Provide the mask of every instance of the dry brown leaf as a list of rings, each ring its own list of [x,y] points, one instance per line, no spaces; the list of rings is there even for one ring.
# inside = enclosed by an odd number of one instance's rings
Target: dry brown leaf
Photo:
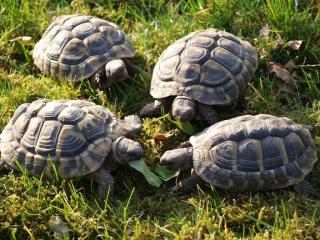
[[[284,68],[290,70],[296,68],[297,68],[297,67],[294,61],[291,59],[291,60],[287,62],[284,66]]]
[[[294,41],[289,41],[287,44],[289,48],[291,48],[293,50],[299,50],[300,47],[302,43],[302,40],[292,40]]]
[[[69,231],[67,227],[65,222],[62,220],[60,216],[56,215],[52,216],[51,215],[49,222],[49,226],[50,228],[54,233],[55,238],[59,239],[63,239],[66,240],[70,238],[69,233]]]
[[[293,91],[297,90],[297,85],[294,79],[293,79],[288,71],[278,64],[272,64],[271,67],[271,72],[274,72],[278,78],[278,79],[282,80],[282,83],[284,84],[280,84],[280,87],[284,89],[289,91]]]
[[[31,41],[32,39],[32,37],[28,36],[19,36],[15,38],[9,40],[10,42],[25,41]]]
[[[263,26],[260,31],[260,38],[264,39],[268,39],[269,33],[269,25],[267,24]]]
[[[165,135],[161,134],[154,136],[154,138],[153,139],[157,142],[163,141],[167,140],[167,137]]]

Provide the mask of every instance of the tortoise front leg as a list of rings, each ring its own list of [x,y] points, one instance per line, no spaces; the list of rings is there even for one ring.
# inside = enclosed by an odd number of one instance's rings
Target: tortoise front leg
[[[105,80],[106,78],[105,72],[103,68],[101,68],[90,78],[92,85],[93,83],[93,87],[103,90],[105,90],[105,89],[107,85]]]
[[[205,185],[205,181],[199,176],[195,174],[177,183],[175,187],[173,187],[171,191],[173,192],[190,193],[196,190],[198,185],[199,186]]]
[[[164,108],[165,111],[168,112],[171,106],[172,100],[171,98],[165,98],[161,99],[158,99],[151,103],[147,104],[140,110],[138,115],[141,117],[157,117],[161,115],[161,108]]]
[[[200,103],[201,102],[197,102],[196,108],[197,112],[198,121],[202,122],[204,125],[209,126],[210,126],[215,123],[218,122],[218,115],[216,111],[212,108],[212,106]]]
[[[110,172],[102,167],[100,167],[96,172],[92,173],[88,176],[91,180],[98,183],[99,184],[98,186],[97,195],[96,193],[97,198],[102,199],[106,197],[107,197],[108,193],[112,193],[112,192],[114,188],[114,179]]]

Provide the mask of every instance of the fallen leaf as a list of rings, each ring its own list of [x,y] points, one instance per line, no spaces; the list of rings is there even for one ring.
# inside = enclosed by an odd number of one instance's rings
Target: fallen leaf
[[[60,216],[56,215],[50,217],[49,224],[50,229],[54,232],[54,237],[58,239],[61,239],[66,240],[70,239],[69,232],[69,231],[65,223],[61,218]]]
[[[167,140],[167,137],[165,135],[161,134],[154,136],[154,138],[153,139],[157,142],[159,142]]]
[[[160,187],[162,181],[159,176],[152,172],[143,160],[136,160],[134,161],[129,161],[129,165],[136,170],[143,174],[148,183],[152,186],[156,187]]]
[[[299,50],[300,47],[302,43],[302,40],[292,40],[294,41],[289,41],[287,44],[289,48],[291,48],[293,50]]]
[[[268,39],[269,31],[269,25],[267,24],[263,26],[260,31],[260,38],[264,39]]]
[[[160,176],[160,178],[164,181],[168,181],[173,178],[177,176],[179,173],[179,171],[174,171],[166,168],[158,164],[157,165],[155,169],[155,173]]]
[[[10,42],[25,41],[31,41],[32,39],[32,37],[28,36],[20,36],[9,40]]]
[[[273,50],[277,50],[281,48],[284,44],[284,41],[279,33],[276,33],[276,38],[274,43],[273,44]]]
[[[279,79],[283,82],[285,86],[282,87],[285,89],[291,91],[297,90],[297,85],[294,79],[293,79],[288,71],[278,64],[272,64],[271,68],[271,72],[274,72],[278,78]]]
[[[287,62],[284,66],[284,68],[290,70],[296,68],[295,62],[291,59],[291,60]]]
[[[195,129],[190,122],[187,122],[185,123],[178,120],[174,120],[170,115],[169,113],[161,117],[176,125],[180,130],[188,135],[194,135],[197,131],[198,133],[197,129]]]

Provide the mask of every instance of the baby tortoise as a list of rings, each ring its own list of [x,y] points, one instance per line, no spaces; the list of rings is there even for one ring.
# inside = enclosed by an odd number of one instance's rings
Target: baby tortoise
[[[130,134],[136,134],[141,130],[142,126],[140,119],[137,115],[132,115],[128,116],[123,120],[117,119],[114,114],[107,109],[85,100],[63,100],[53,101],[46,99],[42,99],[29,103],[23,104],[17,109],[12,118],[2,132],[0,141],[1,161],[15,169],[19,169],[18,162],[29,174],[38,176],[42,174],[51,180],[54,176],[53,164],[60,178],[65,179],[69,179],[77,177],[86,176],[99,184],[97,194],[98,198],[103,198],[108,192],[113,190],[114,180],[110,172],[114,170],[121,165],[126,165],[129,161],[140,159],[144,152],[141,144],[125,137]]]
[[[128,74],[125,63],[122,59],[135,56],[135,50],[128,41],[126,36],[119,28],[116,24],[107,21],[93,16],[81,15],[76,14],[74,15],[65,15],[58,17],[46,30],[41,39],[35,46],[33,53],[34,64],[45,74],[61,80],[67,79],[76,82],[82,79],[90,78],[97,83],[103,82],[107,86],[121,81],[127,78]]]
[[[256,50],[250,43],[223,31],[211,28],[204,30],[193,32],[177,41],[168,47],[161,55],[155,66],[152,77],[150,95],[156,99],[153,103],[148,104],[142,108],[139,114],[142,117],[153,117],[161,114],[161,106],[167,111],[171,111],[173,117],[183,122],[187,122],[195,118],[199,121],[203,121],[205,125],[211,125],[218,120],[213,106],[223,106],[230,105],[244,95],[248,83],[253,76],[258,66],[258,59]]]
[[[194,168],[195,174],[181,182],[174,190],[190,191],[203,183],[207,183],[212,184],[220,188],[238,192],[245,191],[258,191],[282,188],[300,183],[300,192],[306,195],[311,187],[304,179],[307,174],[312,170],[314,164],[317,160],[317,155],[315,146],[309,131],[302,126],[285,117],[279,117],[263,114],[253,116],[247,115],[238,117],[220,122],[191,137],[189,142],[184,143],[185,147],[189,144],[190,147],[171,150],[164,153],[160,160],[160,164],[174,170],[183,170]]]

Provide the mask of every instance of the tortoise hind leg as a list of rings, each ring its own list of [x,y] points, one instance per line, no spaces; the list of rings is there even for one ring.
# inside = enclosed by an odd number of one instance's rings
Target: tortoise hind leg
[[[195,174],[191,176],[185,179],[184,179],[180,182],[174,187],[172,188],[172,192],[183,193],[190,193],[196,190],[198,185],[199,186],[205,185],[205,181],[199,176]]]
[[[305,197],[309,197],[314,193],[314,189],[310,183],[306,180],[303,180],[303,181],[299,183],[296,185],[295,186],[295,191],[301,195],[301,196]]]
[[[108,193],[112,193],[114,186],[114,179],[108,170],[107,170],[102,167],[97,170],[97,171],[92,173],[89,175],[88,176],[91,180],[98,183],[99,184],[98,186],[97,195],[96,193],[97,198],[102,199],[106,197],[107,197]]]

